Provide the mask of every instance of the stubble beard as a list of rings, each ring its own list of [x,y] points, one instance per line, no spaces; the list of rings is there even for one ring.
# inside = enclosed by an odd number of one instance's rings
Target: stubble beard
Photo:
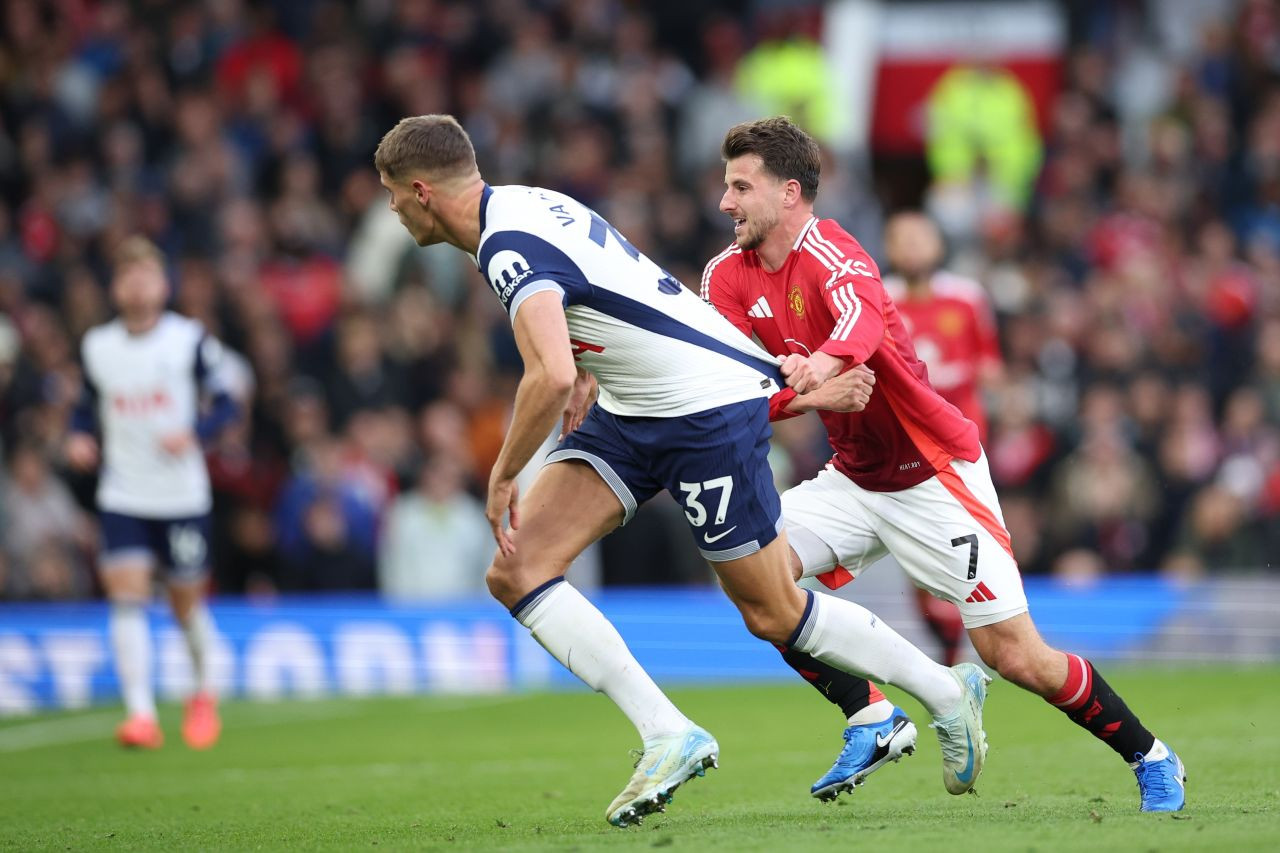
[[[744,233],[739,236],[737,240],[738,245],[742,250],[751,251],[760,247],[779,221],[777,215],[761,215],[748,219],[747,227]]]

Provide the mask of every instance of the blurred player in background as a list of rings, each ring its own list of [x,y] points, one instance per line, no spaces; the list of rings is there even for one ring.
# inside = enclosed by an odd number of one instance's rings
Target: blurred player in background
[[[893,555],[915,583],[958,605],[978,655],[1005,678],[1041,696],[1115,750],[1136,771],[1143,811],[1179,810],[1184,803],[1185,772],[1179,758],[1145,728],[1087,660],[1047,646],[1033,624],[976,425],[934,391],[896,307],[883,288],[875,263],[839,224],[812,215],[821,170],[818,144],[784,117],[735,125],[723,141],[726,187],[720,207],[734,222],[735,241],[706,266],[701,294],[746,335],[753,335],[774,355],[804,359],[820,379],[863,363],[877,375],[873,395],[861,412],[820,412],[836,456],[824,471],[783,494],[784,519],[795,578],[817,576],[834,589],[889,553]],[[812,787],[813,795],[828,799],[850,789],[883,763],[886,750],[907,717],[876,690],[792,646],[783,657],[842,709],[849,721],[844,749],[831,770]],[[771,400],[771,414],[784,418],[788,390]],[[949,791],[956,779],[943,770]]]
[[[885,250],[893,275],[884,278],[884,287],[894,302],[920,361],[928,366],[928,380],[938,394],[977,426],[981,444],[987,445],[987,421],[982,398],[982,388],[997,382],[1003,371],[994,314],[987,294],[978,282],[939,269],[945,253],[942,235],[934,221],[920,212],[902,212],[891,217],[885,227]],[[923,619],[942,646],[943,661],[950,666],[958,660],[965,627],[957,607],[916,586],[916,602]]]
[[[878,658],[864,659],[863,649],[891,649],[904,684],[956,708],[954,735],[981,743],[981,698],[858,605],[798,589],[791,575],[778,498],[767,461],[769,398],[782,389],[784,375],[800,405],[831,406],[822,389],[865,384],[857,374],[826,384],[798,357],[778,363],[638,250],[596,213],[563,194],[537,188],[487,186],[478,170],[470,138],[451,116],[432,115],[404,119],[384,136],[374,157],[381,181],[391,195],[391,208],[420,246],[446,242],[471,255],[510,315],[524,367],[508,432],[490,478],[486,512],[499,548],[486,577],[491,591],[551,654],[586,684],[610,697],[636,726],[644,746],[631,781],[605,812],[610,823],[624,827],[665,806],[677,786],[716,762],[719,747],[713,737],[677,709],[638,664],[611,623],[562,576],[581,550],[631,517],[638,505],[666,488],[683,503],[692,535],[754,635],[801,650],[842,670],[879,672]],[[563,413],[567,433],[522,500],[514,481]],[[583,413],[598,379],[599,403]]]
[[[143,237],[125,239],[116,252],[111,293],[119,317],[86,333],[82,345],[85,394],[75,413],[65,452],[70,465],[85,472],[100,467],[97,497],[103,542],[99,565],[110,608],[109,636],[128,717],[117,729],[118,742],[127,747],[159,748],[164,740],[157,720],[151,669],[152,643],[146,612],[156,571],[164,572],[172,611],[186,638],[195,678],[195,691],[186,704],[182,732],[189,747],[205,750],[217,741],[221,726],[209,677],[209,655],[213,626],[204,601],[208,569],[211,492],[201,444],[238,416],[238,407],[216,382],[222,347],[194,321],[165,310],[169,289],[162,252]]]

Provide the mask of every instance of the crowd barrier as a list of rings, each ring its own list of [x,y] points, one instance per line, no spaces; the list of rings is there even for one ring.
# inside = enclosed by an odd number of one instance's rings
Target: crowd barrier
[[[223,598],[211,604],[218,631],[211,658],[213,678],[222,695],[269,699],[295,696],[498,692],[571,686],[578,682],[548,656],[500,606],[488,599],[410,606],[383,602],[373,596],[285,597],[269,601]],[[1278,582],[1261,580],[1249,589],[1225,596],[1222,584],[1210,582],[1181,586],[1152,578],[1130,576],[1078,588],[1029,577],[1026,588],[1039,626],[1049,641],[1100,659],[1196,659],[1208,647],[1228,658],[1275,659],[1280,652],[1275,622]],[[606,590],[591,597],[620,630],[640,662],[663,684],[760,681],[792,678],[774,648],[749,636],[734,608],[717,588]],[[107,636],[107,606],[102,603],[77,604],[12,604],[0,606],[0,714],[22,714],[116,700],[117,690]],[[161,698],[179,698],[190,689],[191,674],[182,636],[164,606],[151,608],[156,683]],[[866,597],[856,597],[914,640],[920,633],[905,590],[868,588]],[[1255,606],[1263,629],[1241,648],[1239,637],[1224,645],[1223,637],[1248,628],[1249,620],[1216,611],[1222,603]]]

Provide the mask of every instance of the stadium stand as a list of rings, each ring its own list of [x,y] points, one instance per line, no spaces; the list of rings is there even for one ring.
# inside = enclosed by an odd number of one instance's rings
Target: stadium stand
[[[730,237],[720,199],[719,137],[732,122],[764,112],[748,87],[772,54],[810,63],[823,26],[820,7],[782,18],[765,3],[753,18],[727,3],[444,2],[10,2],[5,3],[0,46],[0,427],[5,453],[0,599],[56,600],[93,596],[92,482],[66,472],[59,449],[81,383],[76,350],[83,331],[105,319],[110,247],[128,233],[145,233],[170,255],[175,304],[243,355],[231,377],[253,415],[208,450],[216,493],[215,584],[225,593],[371,588],[388,576],[413,589],[402,565],[420,541],[462,541],[483,517],[476,502],[501,442],[519,364],[506,317],[458,252],[416,249],[387,207],[371,158],[381,132],[405,115],[452,111],[469,130],[491,181],[552,186],[596,207],[637,245],[690,285]],[[1023,572],[1085,576],[1155,569],[1185,576],[1264,568],[1280,547],[1280,16],[1270,2],[1222,2],[1204,19],[1181,14],[1187,3],[1063,3],[1069,34],[1061,85],[1044,120],[1043,159],[1028,200],[1003,203],[981,193],[979,173],[961,187],[976,214],[956,221],[954,195],[936,183],[919,198],[948,227],[952,268],[981,280],[996,305],[1007,376],[990,394],[992,466]],[[879,221],[888,208],[872,155],[832,151],[824,177],[824,204],[880,259]],[[655,552],[666,539],[684,543],[679,517],[658,509],[640,518],[649,547],[603,547],[604,583],[709,583],[697,561]],[[801,418],[778,429],[775,472],[793,482],[826,461],[820,424]],[[451,529],[416,530],[395,520],[421,504],[441,506]],[[450,589],[477,589],[483,561],[467,557],[472,576],[451,578]],[[428,461],[445,459],[458,470],[422,472]],[[796,51],[761,51],[775,41]]]

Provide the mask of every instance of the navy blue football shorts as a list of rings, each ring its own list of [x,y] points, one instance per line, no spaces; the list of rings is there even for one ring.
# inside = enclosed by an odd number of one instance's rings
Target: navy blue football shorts
[[[198,581],[207,575],[209,560],[209,543],[211,524],[210,515],[167,519],[154,519],[104,511],[99,513],[103,540],[99,566],[106,572],[118,565],[143,563],[166,570],[171,581]]]
[[[708,561],[721,562],[751,555],[775,539],[782,526],[780,502],[767,459],[771,434],[767,399],[753,399],[679,417],[653,418],[614,415],[595,405],[579,428],[568,436],[547,456],[547,463],[577,459],[590,464],[615,493],[625,509],[624,524],[631,519],[638,506],[665,488],[681,503],[699,551]]]

